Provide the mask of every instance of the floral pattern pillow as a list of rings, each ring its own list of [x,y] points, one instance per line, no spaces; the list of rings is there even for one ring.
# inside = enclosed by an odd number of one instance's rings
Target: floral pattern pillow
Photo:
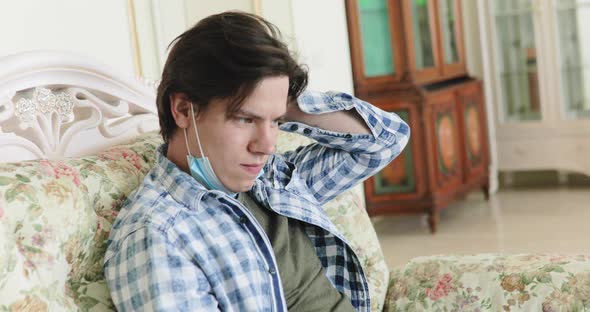
[[[0,247],[2,251],[0,258],[0,311],[39,311],[114,310],[103,276],[102,261],[111,224],[116,216],[118,209],[131,191],[138,186],[155,161],[155,148],[162,143],[158,133],[150,133],[140,137],[130,144],[114,147],[96,156],[56,161],[42,160],[0,164]]]

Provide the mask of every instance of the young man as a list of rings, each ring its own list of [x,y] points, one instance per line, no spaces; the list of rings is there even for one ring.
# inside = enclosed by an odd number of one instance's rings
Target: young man
[[[285,311],[369,311],[370,303],[367,283],[358,259],[320,207],[339,194],[374,174],[398,155],[409,140],[409,128],[397,115],[383,111],[344,93],[321,93],[306,91],[307,73],[294,60],[273,25],[254,15],[234,12],[209,16],[177,38],[164,68],[157,99],[161,129],[165,144],[160,148],[156,165],[147,175],[143,183],[129,198],[114,223],[103,265],[113,301],[120,311],[196,311]],[[274,153],[278,130],[293,132],[315,139],[316,143],[279,155]]]

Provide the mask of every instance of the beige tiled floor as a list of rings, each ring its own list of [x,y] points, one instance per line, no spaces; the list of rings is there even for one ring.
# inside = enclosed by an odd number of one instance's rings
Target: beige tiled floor
[[[387,261],[390,266],[400,265],[417,256],[440,254],[505,253],[540,252],[547,253],[590,253],[590,189],[555,189],[516,190],[504,190],[491,197],[490,201],[485,201],[481,193],[472,193],[464,200],[453,204],[442,211],[437,233],[430,235],[426,222],[426,218],[422,216],[409,216],[375,217],[373,221]]]

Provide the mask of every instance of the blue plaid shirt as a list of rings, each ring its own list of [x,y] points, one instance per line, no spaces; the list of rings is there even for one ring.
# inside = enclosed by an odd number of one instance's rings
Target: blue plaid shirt
[[[250,212],[237,200],[221,192],[207,190],[188,174],[182,171],[161,153],[166,151],[164,145],[158,152],[157,162],[138,189],[129,197],[113,225],[105,257],[104,270],[113,301],[119,311],[198,311],[283,311],[287,309],[275,257],[268,237]],[[400,154],[409,139],[409,127],[396,114],[385,112],[369,104],[344,93],[323,93],[307,91],[298,98],[298,104],[302,111],[313,114],[355,109],[366,122],[372,134],[351,134],[328,131],[295,122],[281,124],[281,130],[298,133],[311,138],[318,142],[283,154],[272,155],[264,168],[265,174],[256,181],[249,194],[263,206],[281,215],[305,222],[305,231],[313,245],[330,281],[337,290],[347,296],[358,311],[370,311],[370,302],[367,282],[358,258],[326,215],[321,206],[341,193],[374,174]]]

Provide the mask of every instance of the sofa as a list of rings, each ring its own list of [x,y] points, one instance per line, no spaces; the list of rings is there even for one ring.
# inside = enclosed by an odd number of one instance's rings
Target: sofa
[[[155,161],[155,149],[163,142],[159,135],[153,85],[121,74],[105,65],[81,56],[55,52],[29,52],[0,58],[0,201],[0,311],[114,311],[102,270],[103,258],[111,225],[125,199],[139,184]],[[369,281],[372,311],[590,311],[590,256],[585,255],[491,254],[469,255],[444,255],[415,258],[403,266],[388,269],[371,221],[364,208],[360,186],[335,199],[324,207],[328,215],[347,239],[358,256]],[[296,135],[282,133],[277,147],[280,152],[308,143],[307,139]]]

